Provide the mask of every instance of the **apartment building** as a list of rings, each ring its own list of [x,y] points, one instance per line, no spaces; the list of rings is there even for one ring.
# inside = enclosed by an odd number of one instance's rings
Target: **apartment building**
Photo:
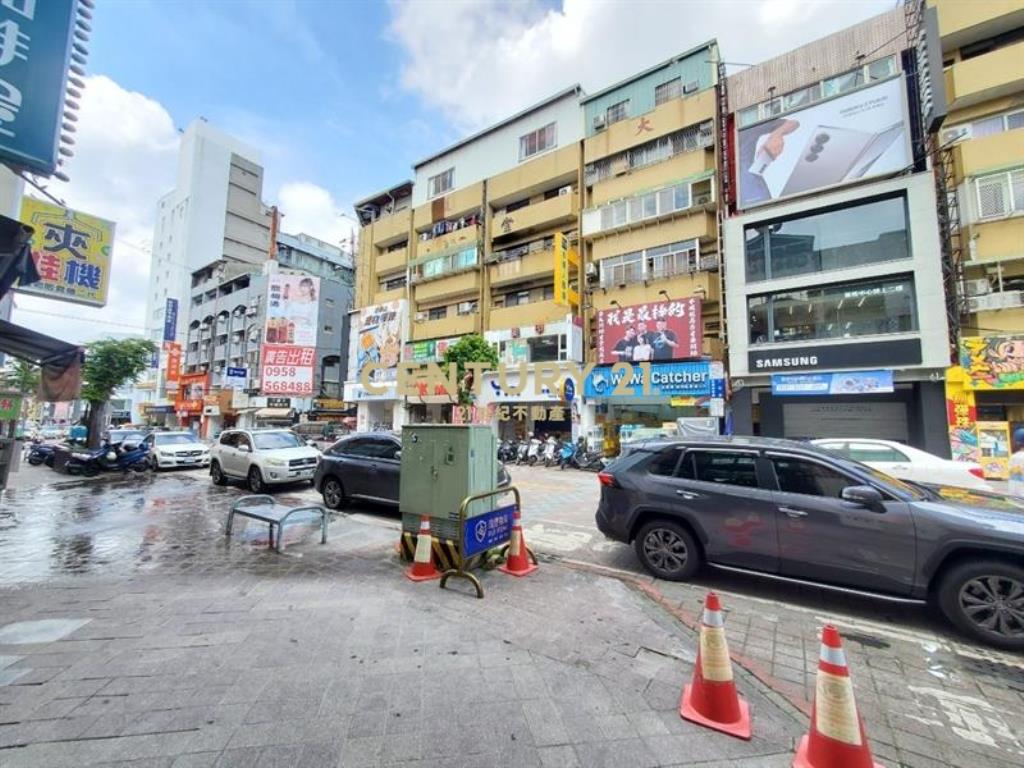
[[[712,40],[581,100],[584,133],[581,225],[588,360],[599,365],[583,384],[582,429],[587,438],[615,452],[619,438],[638,428],[659,428],[682,417],[716,419],[722,415],[722,337],[720,260],[718,221],[718,45]],[[628,394],[619,394],[612,386],[622,374],[612,367],[617,363],[650,363],[653,388],[631,383]]]
[[[242,264],[261,264],[266,258],[269,247],[269,217],[261,200],[263,171],[259,151],[218,130],[201,118],[188,125],[181,138],[175,188],[158,201],[153,239],[146,313],[147,336],[158,343],[181,344],[186,332],[192,271],[225,260]],[[168,421],[173,421],[174,388],[167,389],[167,368],[169,355],[177,359],[178,349],[164,349],[154,369],[137,384],[133,399],[140,418],[142,412],[167,415]]]
[[[944,70],[944,83],[948,114],[939,134],[940,146],[949,149],[941,155],[952,200],[949,222],[951,245],[962,266],[959,365],[952,366],[947,376],[947,396],[951,403],[950,442],[954,457],[981,462],[988,477],[1005,478],[1012,433],[1024,425],[1024,0],[998,0],[970,3],[953,0],[928,0],[927,7],[936,13]]]
[[[726,81],[731,122],[735,125],[730,150],[736,181],[725,224],[725,263],[731,408],[735,433],[795,438],[888,438],[947,455],[943,382],[951,348],[934,177],[925,154],[921,123],[911,111],[919,99],[914,50],[908,50],[905,10],[896,9],[733,75]]]

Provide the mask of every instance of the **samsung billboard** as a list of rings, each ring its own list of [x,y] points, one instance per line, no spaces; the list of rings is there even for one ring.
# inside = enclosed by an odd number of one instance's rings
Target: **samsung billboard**
[[[742,129],[737,130],[738,207],[744,209],[876,177],[895,174],[912,165],[910,126],[907,117],[905,84],[901,75],[884,81]]]

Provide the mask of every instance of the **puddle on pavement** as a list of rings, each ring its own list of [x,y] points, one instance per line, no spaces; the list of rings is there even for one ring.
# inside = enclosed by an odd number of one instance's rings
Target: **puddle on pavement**
[[[60,640],[91,621],[91,619],[45,619],[12,623],[0,627],[0,644],[6,645],[46,643]]]
[[[101,481],[61,482],[28,490],[6,491],[0,499],[0,583],[34,582],[60,575],[96,573],[124,573],[192,563],[203,556],[223,558],[226,548],[242,553],[268,549],[267,525],[237,517],[231,542],[222,535],[229,506],[245,491],[239,487],[216,488],[204,475],[133,475]],[[319,517],[302,515],[285,525],[284,548],[319,536]],[[297,505],[301,502],[286,489],[278,498],[279,503]]]

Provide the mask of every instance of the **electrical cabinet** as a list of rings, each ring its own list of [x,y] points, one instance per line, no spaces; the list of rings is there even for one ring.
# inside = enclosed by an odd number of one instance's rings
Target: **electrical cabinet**
[[[465,497],[495,489],[497,483],[498,467],[496,438],[489,425],[446,425],[422,424],[404,426],[402,430],[402,446],[399,500],[404,530],[418,533],[420,516],[425,515],[431,517],[431,528],[434,538],[457,539],[459,506]],[[494,498],[471,503],[467,516],[472,517],[494,508]]]

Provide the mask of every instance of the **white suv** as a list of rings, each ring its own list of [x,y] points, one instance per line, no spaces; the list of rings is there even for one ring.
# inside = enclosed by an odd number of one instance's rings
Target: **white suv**
[[[249,489],[254,493],[264,492],[267,485],[288,483],[312,480],[321,453],[290,430],[280,429],[237,430],[232,429],[223,432],[212,448],[210,471],[213,482],[218,485],[225,485],[230,478],[245,479]]]

